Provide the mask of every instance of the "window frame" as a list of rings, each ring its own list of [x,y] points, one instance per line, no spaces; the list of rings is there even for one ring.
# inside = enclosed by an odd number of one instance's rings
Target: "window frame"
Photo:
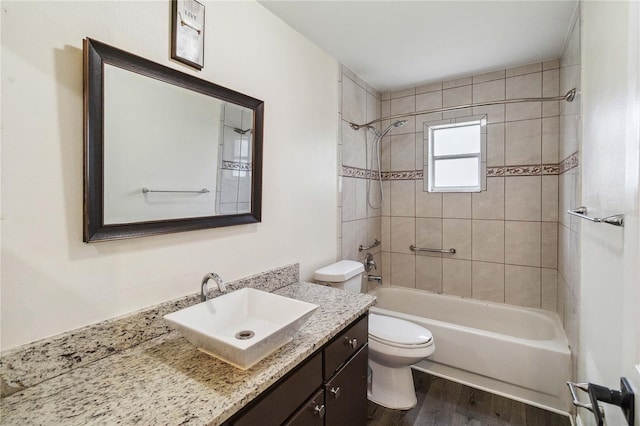
[[[455,122],[451,123],[432,125],[427,124],[428,133],[427,136],[428,154],[427,163],[427,192],[481,192],[483,187],[482,176],[483,164],[482,160],[483,154],[483,131],[486,127],[486,116],[479,118],[459,119]],[[478,126],[479,146],[478,152],[472,152],[460,154],[440,155],[434,155],[434,149],[435,140],[434,133],[438,130],[462,127],[469,127],[472,126]],[[478,168],[477,172],[478,176],[477,185],[471,186],[439,186],[435,185],[435,163],[439,160],[459,159],[472,158],[477,159]]]

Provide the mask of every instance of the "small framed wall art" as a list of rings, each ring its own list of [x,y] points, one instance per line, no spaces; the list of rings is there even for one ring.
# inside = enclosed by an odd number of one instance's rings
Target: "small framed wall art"
[[[203,69],[204,61],[204,39],[205,9],[204,5],[194,0],[172,0],[171,51],[171,58],[179,61],[199,70]]]

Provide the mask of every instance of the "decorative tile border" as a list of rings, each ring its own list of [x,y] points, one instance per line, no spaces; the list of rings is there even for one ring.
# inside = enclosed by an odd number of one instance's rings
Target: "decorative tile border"
[[[491,177],[533,176],[556,175],[562,174],[578,166],[579,164],[579,153],[575,152],[558,164],[526,165],[503,166],[493,167],[487,167],[486,176]],[[423,170],[408,170],[404,171],[400,171],[382,172],[382,180],[388,181],[395,180],[410,180],[423,179],[424,175]],[[379,175],[377,171],[368,170],[349,166],[342,166],[341,176],[346,177],[369,179],[378,179]]]
[[[248,171],[248,172],[252,171],[252,164],[250,163],[244,163],[228,161],[222,161],[221,169],[229,170]]]
[[[342,166],[341,176],[346,177],[360,178],[367,179],[378,179],[379,175],[379,172],[374,170],[370,170],[353,167],[347,166]]]
[[[561,174],[566,172],[578,166],[579,164],[579,155],[578,151],[576,151],[568,157],[561,161],[558,166],[559,166],[559,173],[557,174]]]
[[[529,176],[552,175],[559,175],[558,171],[559,169],[558,164],[544,164],[542,165],[533,165],[511,166],[487,167],[487,177],[500,177],[504,176],[508,177],[515,176]]]
[[[30,387],[56,376],[86,365],[165,334],[172,330],[163,318],[164,315],[200,302],[200,292],[166,302],[123,316],[107,320],[5,351],[0,354],[0,394],[2,398]],[[226,283],[228,291],[249,287],[271,292],[291,284],[299,282],[299,263],[279,267],[262,273]],[[209,297],[219,295],[218,290],[211,288]],[[200,287],[194,283],[194,288]]]
[[[402,171],[382,172],[382,180],[410,180],[423,179],[424,174],[422,170],[410,170],[408,171]]]

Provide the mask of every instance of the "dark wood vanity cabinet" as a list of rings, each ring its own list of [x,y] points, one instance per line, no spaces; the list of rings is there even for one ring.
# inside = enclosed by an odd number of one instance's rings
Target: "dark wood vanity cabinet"
[[[367,391],[368,345],[364,345],[350,361],[346,364],[324,385],[326,406],[325,425],[329,426],[358,425],[365,425],[367,420]]]
[[[367,417],[367,402],[368,318],[366,314],[355,321],[318,351],[273,385],[266,391],[226,422],[223,425],[252,426],[284,425],[291,426],[365,426]]]

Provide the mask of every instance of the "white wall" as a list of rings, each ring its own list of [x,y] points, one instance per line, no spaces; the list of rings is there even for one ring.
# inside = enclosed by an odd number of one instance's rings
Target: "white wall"
[[[620,213],[625,213],[625,228],[581,221],[581,250],[580,281],[581,302],[578,368],[578,382],[588,381],[619,389],[619,377],[625,376],[632,381],[637,395],[640,390],[640,281],[639,249],[640,237],[639,221],[640,125],[640,2],[603,2],[585,1],[581,3],[582,25],[582,113],[583,118],[582,175],[582,200],[590,215],[600,217]],[[604,403],[608,425],[626,425],[620,409]],[[593,416],[585,410],[580,409],[579,414],[585,425],[595,424]],[[636,425],[640,425],[640,401],[636,395]]]
[[[301,262],[301,279],[310,280],[314,269],[336,259],[336,118],[338,67],[335,60],[298,34],[256,2],[206,2],[205,67],[200,73],[169,59],[170,1],[134,2],[2,2],[2,223],[1,342],[3,350],[197,291],[200,279],[206,272],[215,271],[228,281],[292,262]],[[94,244],[82,244],[82,38],[89,37],[265,101],[265,119],[262,223],[257,224]]]

